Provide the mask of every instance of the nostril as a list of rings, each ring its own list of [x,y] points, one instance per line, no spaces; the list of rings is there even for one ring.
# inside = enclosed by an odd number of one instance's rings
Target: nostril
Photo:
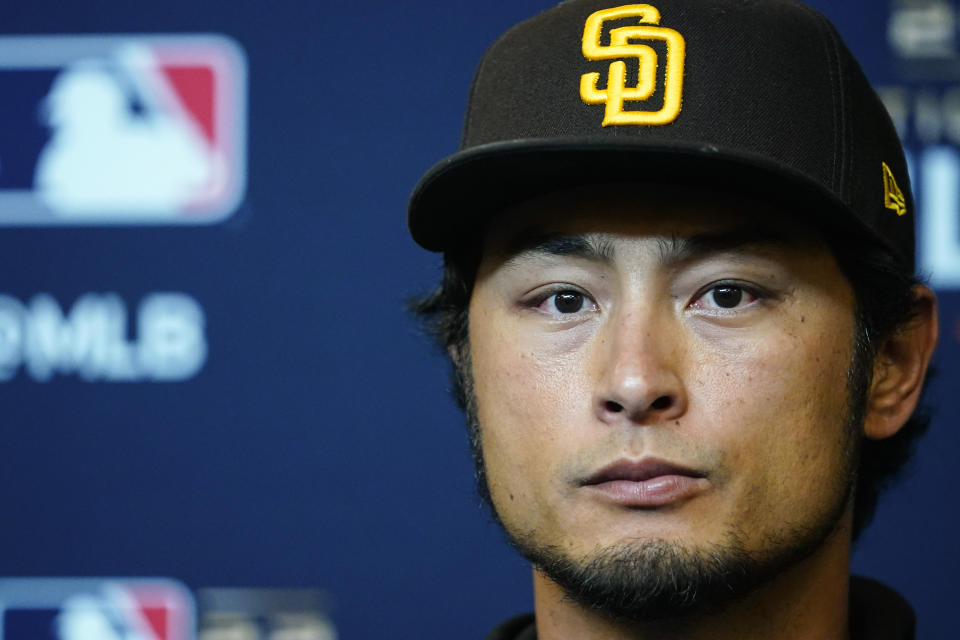
[[[618,413],[624,410],[622,405],[613,401],[607,401],[604,403],[604,407],[607,412],[614,413]]]
[[[660,396],[650,405],[652,409],[661,410],[669,408],[672,404],[672,399],[668,396]]]

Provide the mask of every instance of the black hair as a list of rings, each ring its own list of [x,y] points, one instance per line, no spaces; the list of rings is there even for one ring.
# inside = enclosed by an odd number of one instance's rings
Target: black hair
[[[875,243],[855,244],[848,238],[829,244],[841,269],[851,284],[856,300],[856,338],[848,382],[851,399],[851,413],[860,425],[866,414],[866,404],[872,380],[874,362],[882,345],[916,319],[919,311],[916,287],[924,283],[914,273],[912,267],[891,251]],[[895,481],[910,459],[917,441],[929,428],[930,418],[923,407],[915,411],[899,431],[885,439],[861,438],[853,515],[853,532],[855,540],[872,520],[880,494]]]

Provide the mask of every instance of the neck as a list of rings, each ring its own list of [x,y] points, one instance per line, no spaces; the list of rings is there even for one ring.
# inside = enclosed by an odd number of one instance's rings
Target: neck
[[[644,640],[654,638],[661,640],[741,640],[777,638],[781,640],[802,640],[812,638],[827,640],[845,640],[849,638],[848,621],[849,561],[851,542],[850,518],[849,514],[814,554],[785,571],[769,583],[717,613],[648,623],[626,623],[614,621],[567,598],[562,589],[539,571],[534,570],[534,600],[538,640]]]

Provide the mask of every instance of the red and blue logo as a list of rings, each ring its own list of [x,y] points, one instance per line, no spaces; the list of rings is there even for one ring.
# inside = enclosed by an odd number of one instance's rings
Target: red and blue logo
[[[228,217],[241,205],[246,187],[246,60],[237,43],[219,35],[112,36],[5,36],[0,39],[0,122],[0,225],[179,224],[215,223]]]
[[[45,579],[0,579],[0,640],[192,640],[195,636],[195,617],[192,597],[182,585],[170,580],[115,580],[49,578]]]

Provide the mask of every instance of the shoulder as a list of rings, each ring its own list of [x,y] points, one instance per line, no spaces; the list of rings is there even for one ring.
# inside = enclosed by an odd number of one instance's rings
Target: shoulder
[[[535,619],[533,614],[524,614],[510,619],[496,627],[486,638],[486,640],[536,640],[536,634]]]
[[[867,578],[852,576],[850,587],[850,609],[849,613],[851,637],[855,640],[868,639],[913,640],[915,636],[915,615],[911,606],[899,593],[877,581]]]

